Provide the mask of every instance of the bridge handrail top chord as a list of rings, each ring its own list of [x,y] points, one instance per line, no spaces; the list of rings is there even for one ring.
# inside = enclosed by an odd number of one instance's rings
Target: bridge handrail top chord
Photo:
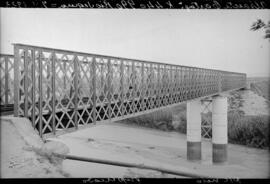
[[[84,52],[74,51],[63,49],[52,48],[48,47],[44,47],[32,45],[18,43],[14,43],[11,45],[17,46],[28,49],[33,49],[46,51],[50,52],[54,51],[56,52],[60,52],[68,54],[79,55],[77,54],[86,55],[90,57],[97,57],[109,59],[123,60],[128,61],[135,62],[152,64],[161,65],[171,66],[176,67],[180,67],[192,69],[200,69],[204,70],[213,71],[224,73],[237,74],[245,75],[247,74],[243,73],[228,71],[213,69],[197,67],[181,65],[179,65],[167,63],[158,62],[143,60],[129,58],[112,56],[89,53]],[[2,55],[4,55],[3,53]]]
[[[3,57],[14,57],[14,55],[10,54],[9,54],[0,53],[0,56]]]

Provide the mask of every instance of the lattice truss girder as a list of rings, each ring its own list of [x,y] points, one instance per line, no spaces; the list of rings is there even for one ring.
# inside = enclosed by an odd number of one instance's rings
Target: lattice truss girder
[[[245,79],[245,75],[236,73],[172,65],[111,57],[83,53],[20,45],[15,45],[15,57],[18,61],[17,71],[18,85],[18,90],[16,93],[18,100],[15,104],[18,108],[18,115],[29,117],[33,121],[33,125],[38,129],[41,135],[48,132],[54,132],[59,129],[65,129],[103,120],[128,116],[132,115],[139,112],[161,107],[200,97],[206,96],[231,89],[244,85]]]
[[[13,104],[14,102],[13,90],[14,86],[14,60],[13,56],[9,55],[4,55],[0,54],[0,104],[3,105]]]

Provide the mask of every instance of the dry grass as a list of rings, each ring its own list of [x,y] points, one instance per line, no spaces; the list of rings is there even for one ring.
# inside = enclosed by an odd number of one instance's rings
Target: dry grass
[[[268,77],[255,77],[253,78],[249,78],[248,80],[252,81],[251,86],[250,85],[251,89],[252,90],[259,95],[264,97],[265,98],[269,101],[270,99],[270,78]]]
[[[270,100],[269,91],[270,93],[270,81],[262,81],[260,82],[252,83],[251,86],[251,90],[252,90],[258,94],[258,95],[262,96],[268,100]]]
[[[259,116],[248,116],[242,115],[236,112],[230,112],[228,116],[228,135],[229,141],[230,143],[234,143],[260,148],[268,148],[269,146],[269,127],[269,123],[270,117],[261,115]]]

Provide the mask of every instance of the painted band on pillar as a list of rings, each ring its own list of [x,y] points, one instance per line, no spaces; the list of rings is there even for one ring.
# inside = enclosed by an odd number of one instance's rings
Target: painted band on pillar
[[[218,96],[218,97],[213,98],[212,107],[212,143],[213,155],[212,159],[213,163],[223,163],[227,161],[227,153],[228,133],[227,126],[228,122],[227,117],[227,97]]]
[[[187,103],[187,159],[190,160],[201,160],[201,104],[200,100],[195,100],[197,101],[191,101]]]

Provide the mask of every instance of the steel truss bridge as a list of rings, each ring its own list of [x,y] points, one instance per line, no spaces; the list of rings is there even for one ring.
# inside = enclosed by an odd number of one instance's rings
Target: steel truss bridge
[[[2,113],[6,111],[14,111],[14,116],[23,116],[30,119],[34,128],[36,128],[41,136],[54,134],[68,129],[75,130],[81,127],[103,121],[115,121],[140,115],[179,104],[190,100],[212,96],[223,92],[240,89],[246,87],[246,74],[224,71],[146,61],[78,52],[20,44],[14,44],[14,55],[1,55],[0,65],[1,75],[1,109]]]

